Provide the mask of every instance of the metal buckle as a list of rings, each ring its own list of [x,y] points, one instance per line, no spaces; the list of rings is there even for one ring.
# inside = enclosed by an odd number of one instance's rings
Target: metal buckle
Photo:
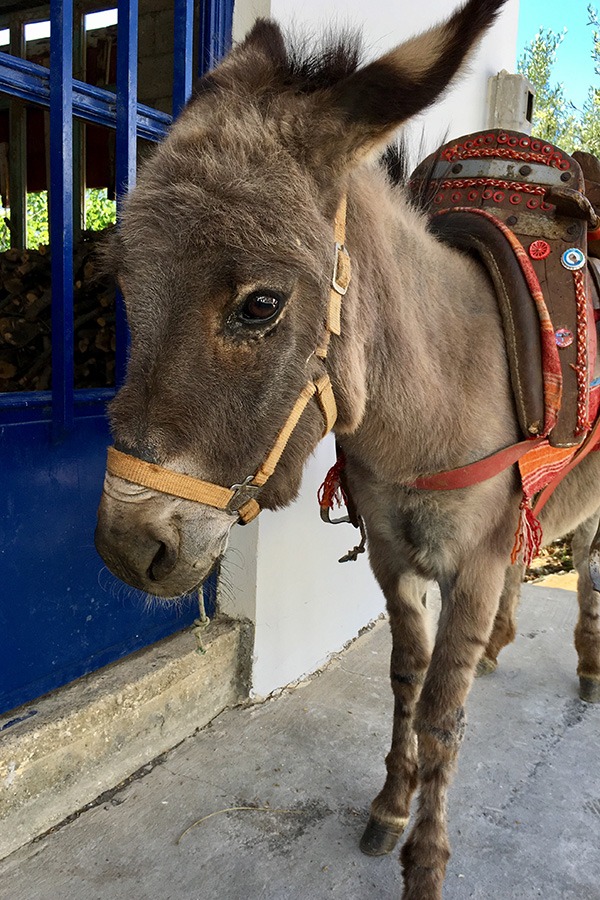
[[[337,281],[339,266],[339,261],[341,253],[348,254],[344,244],[335,241],[335,249],[336,253],[335,258],[334,269],[332,277],[332,286],[335,291],[342,296],[346,295],[348,288],[348,284],[342,285]]]
[[[249,500],[255,499],[260,489],[260,485],[253,485],[252,482],[256,475],[252,474],[245,478],[243,482],[231,485],[230,489],[234,492],[226,507],[226,511],[231,514],[236,514],[241,506]]]
[[[330,516],[330,507],[320,507],[320,515],[322,520],[327,523],[334,525],[338,524],[351,523],[349,515],[344,516],[333,520]]]

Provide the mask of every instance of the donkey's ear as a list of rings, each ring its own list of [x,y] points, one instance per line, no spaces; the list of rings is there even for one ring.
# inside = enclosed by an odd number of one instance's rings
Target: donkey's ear
[[[234,53],[243,53],[248,50],[259,52],[268,59],[279,65],[284,64],[287,58],[287,54],[283,35],[279,26],[273,19],[259,18],[248,33]]]
[[[348,138],[353,144],[352,156],[361,156],[373,148],[387,143],[391,132],[410,117],[423,110],[439,98],[468,57],[482,35],[494,22],[506,0],[470,0],[447,21],[400,45],[379,59],[350,75],[333,88],[333,104],[342,117]]]
[[[272,20],[262,18],[257,21],[241,43],[235,46],[220,63],[197,83],[195,93],[199,94],[221,90],[259,94],[268,89],[277,81],[280,71],[286,67],[287,55],[284,39],[279,26]]]

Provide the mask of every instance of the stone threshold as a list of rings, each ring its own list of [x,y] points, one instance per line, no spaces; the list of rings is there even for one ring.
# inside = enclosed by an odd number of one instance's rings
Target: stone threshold
[[[239,704],[248,697],[252,648],[252,625],[219,617],[203,630],[201,646],[195,628],[174,635],[5,715],[0,717],[0,860],[65,820],[206,724],[226,708]]]

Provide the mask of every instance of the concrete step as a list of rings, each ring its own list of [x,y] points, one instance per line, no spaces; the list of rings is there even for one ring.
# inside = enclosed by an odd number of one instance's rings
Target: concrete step
[[[224,619],[212,622],[202,633],[202,648],[194,629],[172,636],[53,693],[0,717],[0,859],[68,818],[199,729],[225,709],[247,698],[252,647],[251,625]]]

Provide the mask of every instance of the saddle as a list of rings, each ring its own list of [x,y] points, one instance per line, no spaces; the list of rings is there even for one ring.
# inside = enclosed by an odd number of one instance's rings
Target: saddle
[[[467,135],[447,143],[423,161],[408,180],[409,195],[417,206],[430,212],[430,229],[442,240],[459,249],[477,256],[486,268],[495,289],[504,330],[508,361],[518,420],[524,439],[466,466],[417,478],[407,487],[428,490],[450,490],[476,484],[517,463],[523,492],[511,560],[514,564],[520,556],[528,566],[540,548],[543,534],[538,515],[562,479],[592,451],[600,450],[600,380],[595,371],[598,341],[597,324],[600,314],[600,160],[581,151],[570,156],[552,144],[527,135],[502,129]],[[338,502],[351,501],[343,481],[343,456],[338,451],[338,461],[327,477],[320,496],[322,517],[329,521],[329,511],[340,491]],[[354,510],[346,520],[358,525],[361,519]],[[343,559],[355,559],[363,544]]]
[[[491,130],[468,135],[447,143],[422,162],[409,179],[408,189],[415,203],[430,210],[430,229],[447,243],[479,257],[494,284],[504,328],[511,380],[519,423],[525,438],[544,437],[553,448],[578,447],[590,430],[598,398],[589,396],[596,362],[597,341],[594,308],[600,307],[600,216],[600,161],[589,154],[579,153],[570,156],[548,142],[516,132]]]

